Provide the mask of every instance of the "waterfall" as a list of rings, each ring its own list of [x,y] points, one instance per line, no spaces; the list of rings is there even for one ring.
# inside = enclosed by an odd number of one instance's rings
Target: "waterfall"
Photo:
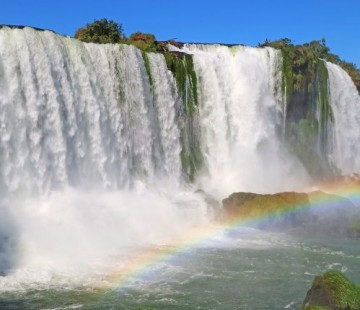
[[[0,118],[1,126],[0,155],[0,183],[3,191],[15,192],[23,189],[34,190],[40,192],[67,186],[98,187],[115,189],[130,185],[137,180],[145,180],[150,182],[162,177],[170,177],[179,182],[181,168],[179,160],[180,149],[178,124],[176,118],[176,100],[177,96],[174,78],[168,71],[163,56],[149,54],[150,69],[155,84],[150,85],[141,52],[132,46],[86,44],[48,32],[39,32],[29,28],[12,30],[4,28],[0,32]]]
[[[255,48],[239,46],[230,48],[225,46],[203,45],[187,45],[184,50],[193,54],[195,70],[200,82],[200,105],[199,109],[201,128],[201,146],[205,161],[205,177],[200,180],[200,185],[211,192],[217,192],[222,196],[238,190],[260,192],[268,192],[294,188],[295,184],[306,177],[298,163],[281,145],[285,117],[281,91],[281,53],[271,48]],[[292,177],[296,174],[296,180]]]
[[[136,247],[168,243],[177,235],[208,220],[206,206],[201,195],[182,187],[181,152],[182,101],[173,75],[168,69],[163,55],[148,53],[145,58],[134,46],[85,43],[47,31],[36,31],[30,28],[14,29],[3,27],[0,31],[0,265],[0,276],[0,288],[6,289],[36,283],[50,284],[54,273],[74,279],[83,273],[87,275],[117,263]]]
[[[327,66],[329,74],[330,102],[334,116],[334,123],[332,127],[331,150],[329,156],[330,160],[343,174],[347,174],[360,171],[360,129],[360,96],[353,82],[348,74],[339,66],[328,62]]]
[[[231,47],[215,45],[186,45],[180,50],[193,56],[174,56],[174,67],[170,67],[163,54],[142,52],[133,46],[121,44],[99,44],[85,43],[47,31],[37,31],[31,28],[15,29],[0,28],[0,273],[0,288],[39,279],[39,270],[44,273],[41,281],[51,282],[53,273],[68,274],[71,279],[79,272],[97,272],[98,266],[107,265],[108,260],[115,264],[134,247],[169,244],[177,235],[212,220],[200,188],[220,200],[235,191],[274,192],[294,189],[308,181],[303,168],[283,143],[287,107],[282,92],[281,52],[271,48]],[[334,115],[332,161],[345,173],[359,170],[360,126],[359,96],[349,77],[336,65],[328,64],[331,101]]]

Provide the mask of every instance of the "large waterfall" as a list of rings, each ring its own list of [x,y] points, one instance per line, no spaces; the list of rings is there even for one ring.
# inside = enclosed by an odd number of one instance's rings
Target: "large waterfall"
[[[3,27],[0,31],[0,273],[10,276],[0,279],[0,288],[10,287],[14,281],[22,283],[43,276],[43,281],[53,281],[46,271],[72,274],[98,266],[108,259],[118,260],[130,247],[168,243],[174,235],[211,219],[200,188],[220,199],[234,191],[270,192],[293,189],[306,184],[308,176],[300,162],[285,143],[284,127],[286,106],[281,91],[281,53],[271,48],[229,47],[213,45],[186,45],[180,51],[191,54],[197,81],[197,104],[191,113],[186,109],[187,102],[162,54],[144,53],[132,46],[88,44],[47,31],[36,31],[30,28],[14,29]],[[336,65],[328,64],[332,108],[335,117],[333,153],[329,155],[338,168],[347,173],[360,170],[359,151],[360,100],[350,78]],[[185,156],[195,152],[200,153],[201,165],[191,163],[195,176],[191,183],[186,173]],[[96,266],[85,264],[91,256]]]
[[[85,44],[69,38],[62,37],[50,32],[38,32],[31,29],[19,30],[2,29],[0,36],[1,103],[0,107],[1,123],[1,137],[0,182],[2,190],[13,191],[28,189],[42,192],[46,190],[68,186],[100,186],[106,188],[119,188],[131,184],[137,179],[145,179],[149,181],[166,176],[178,180],[180,175],[179,154],[179,131],[176,116],[177,95],[174,78],[167,70],[164,58],[153,54],[149,55],[150,66],[155,80],[152,92],[140,51],[131,46]]]
[[[327,63],[329,75],[330,101],[334,116],[334,123],[332,127],[331,145],[330,160],[342,173],[347,174],[354,172],[360,172],[360,96],[356,88],[349,75],[342,69],[338,66],[331,63]]]
[[[206,162],[206,172],[200,181],[201,185],[211,192],[218,191],[224,196],[230,192],[239,191],[271,192],[294,188],[295,184],[299,186],[306,177],[301,167],[281,144],[284,119],[284,105],[281,94],[281,53],[271,48],[258,49],[249,47],[237,46],[230,48],[223,46],[203,46],[191,45],[184,47],[186,51],[193,54],[196,73],[200,81],[199,95],[200,99],[201,146]]]

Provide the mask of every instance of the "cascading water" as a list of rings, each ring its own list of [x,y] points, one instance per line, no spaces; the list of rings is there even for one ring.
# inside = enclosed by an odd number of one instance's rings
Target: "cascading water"
[[[334,123],[332,127],[332,134],[330,144],[331,151],[329,155],[330,161],[344,174],[348,174],[354,172],[360,172],[360,122],[360,96],[353,82],[348,74],[340,67],[334,64],[328,62],[327,67],[329,74],[330,102],[334,116]]]
[[[149,52],[144,55],[133,46],[87,44],[46,31],[42,32],[27,28],[21,30],[2,27],[0,31],[0,273],[0,290],[23,288],[30,283],[38,287],[40,282],[48,284],[67,278],[83,280],[79,275],[97,274],[111,265],[118,264],[135,248],[171,243],[175,236],[209,221],[207,207],[201,194],[194,193],[194,187],[201,188],[220,199],[235,191],[269,192],[292,189],[307,180],[301,166],[282,144],[285,112],[281,91],[280,53],[270,48],[229,47],[204,45],[187,45],[181,50],[193,55],[192,59],[197,80],[197,101],[194,93],[180,93],[196,85],[186,76],[179,76],[168,70],[164,55]],[[351,142],[344,132],[338,131],[336,143],[338,148],[345,148],[355,164],[350,167],[358,165],[353,155],[359,151],[350,147]],[[334,67],[328,65],[331,83],[349,83]],[[185,182],[196,169],[194,185]],[[334,92],[331,96],[333,104],[341,94]],[[340,118],[335,127],[350,121]],[[348,162],[337,155],[333,155],[337,162]],[[195,159],[202,159],[202,167],[196,167]],[[185,89],[179,89],[178,80],[183,80]],[[350,132],[360,123],[356,120]],[[332,71],[336,73],[335,79],[331,77]]]
[[[140,51],[131,46],[85,44],[47,32],[37,32],[31,29],[19,30],[2,29],[0,41],[2,90],[0,94],[1,136],[1,179],[2,189],[10,192],[25,189],[42,191],[67,186],[100,186],[104,188],[118,188],[132,183],[137,179],[151,181],[162,176],[171,176],[178,180],[180,173],[179,155],[180,151],[178,127],[175,117],[175,108],[176,96],[174,79],[167,70],[163,57],[156,55],[149,56],[152,73],[155,81],[152,93]]]
[[[87,270],[95,263],[101,264],[132,247],[168,242],[172,236],[206,220],[206,207],[201,197],[181,187],[179,110],[182,103],[177,91],[175,79],[168,70],[163,55],[147,54],[148,70],[145,65],[141,52],[133,46],[87,44],[46,31],[41,32],[28,28],[22,30],[3,27],[0,31],[0,165],[1,217],[0,273],[13,275],[1,280],[0,286],[9,288],[13,278],[32,281],[41,278],[40,269],[44,274],[44,282],[49,280],[47,272],[71,273]]]
[[[262,49],[238,46],[230,48],[224,46],[204,45],[187,45],[184,50],[193,54],[195,70],[200,81],[200,113],[202,151],[205,158],[206,171],[205,176],[199,181],[200,186],[213,193],[218,193],[220,198],[235,191],[273,192],[286,189],[293,189],[295,185],[299,186],[307,177],[300,166],[281,144],[281,137],[283,129],[284,113],[281,91],[281,56],[280,52],[270,48]]]

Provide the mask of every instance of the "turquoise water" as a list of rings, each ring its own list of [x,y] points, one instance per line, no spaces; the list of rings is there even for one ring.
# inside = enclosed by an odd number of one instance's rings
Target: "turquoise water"
[[[2,293],[0,297],[0,309],[135,309],[147,307],[154,309],[299,309],[315,275],[330,269],[340,270],[353,281],[360,283],[360,255],[359,240],[343,238],[306,237],[296,237],[280,233],[270,233],[251,230],[235,232],[221,237],[168,260],[154,265],[140,277],[121,286],[116,285],[110,290],[104,292],[82,286],[81,288],[66,286],[55,288],[38,290],[34,289]]]

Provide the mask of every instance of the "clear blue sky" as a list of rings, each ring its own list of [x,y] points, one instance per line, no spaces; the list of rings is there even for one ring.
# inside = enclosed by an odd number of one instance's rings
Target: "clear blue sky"
[[[179,41],[188,42],[197,42],[240,43],[250,45],[256,45],[267,38],[272,40],[287,37],[298,43],[325,38],[331,50],[345,60],[356,63],[360,68],[360,0],[237,0],[104,0],[100,1],[70,0],[55,1],[51,0],[3,0],[0,6],[0,24],[29,25],[36,27],[50,29],[62,34],[73,36],[76,29],[95,19],[105,18],[112,19],[122,24],[126,35],[138,31],[154,33],[159,40],[164,40],[175,38]]]

